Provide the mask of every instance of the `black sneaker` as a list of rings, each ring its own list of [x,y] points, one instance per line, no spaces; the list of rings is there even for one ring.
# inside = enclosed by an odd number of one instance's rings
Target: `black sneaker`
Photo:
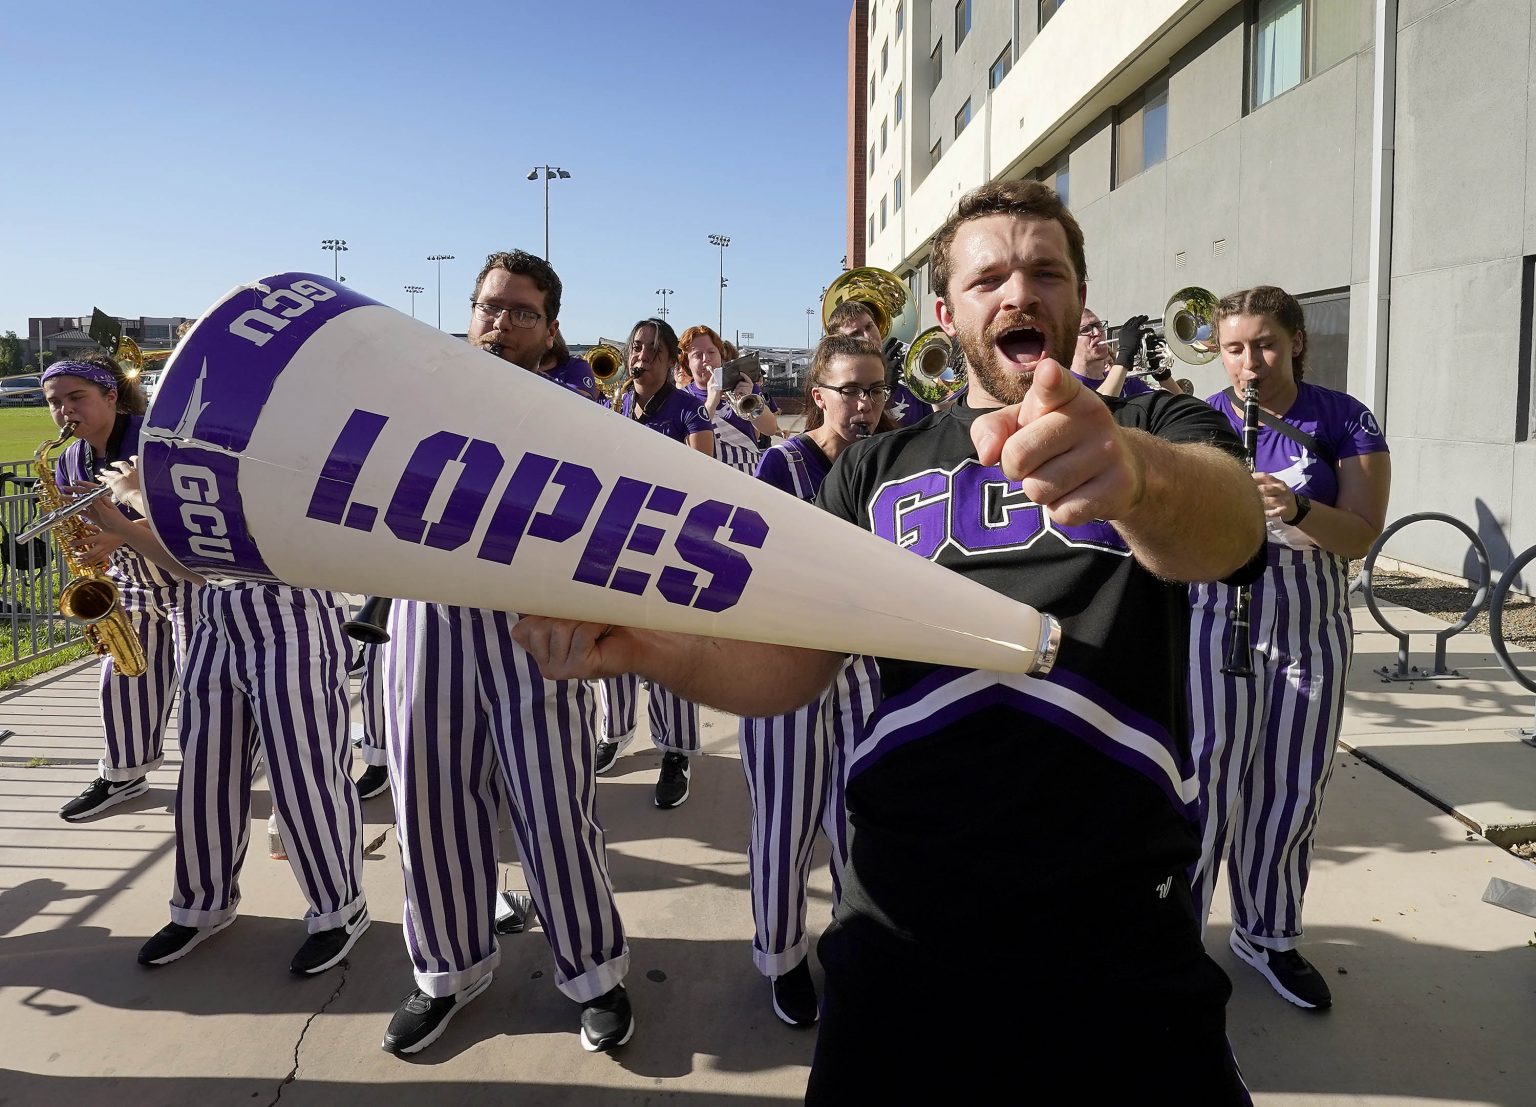
[[[138,964],[151,967],[164,965],[183,957],[199,944],[232,924],[236,919],[232,916],[222,922],[208,927],[193,927],[171,922],[144,943],[138,954]]]
[[[365,905],[343,925],[311,934],[295,955],[290,965],[290,972],[299,975],[314,975],[329,969],[342,961],[363,932],[367,930],[371,920]]]
[[[451,996],[433,998],[416,989],[407,997],[392,1017],[381,1045],[384,1051],[395,1054],[413,1054],[424,1048],[440,1037],[455,1014],[490,985],[493,974],[487,973],[467,988]]]
[[[681,753],[668,752],[664,754],[655,791],[655,806],[665,809],[674,808],[686,801],[689,795],[689,779],[690,775],[689,758]]]
[[[359,776],[356,782],[356,786],[360,799],[369,799],[387,792],[389,788],[389,774],[387,765],[371,765]]]
[[[625,989],[621,983],[605,994],[582,1005],[581,1022],[581,1042],[584,1049],[590,1052],[606,1052],[623,1045],[629,1041],[634,1031],[635,1025],[630,1003]]]
[[[148,790],[147,779],[143,776],[130,781],[111,782],[99,777],[81,793],[62,807],[59,812],[61,818],[67,821],[80,821],[120,803],[143,794]]]
[[[617,742],[610,742],[606,739],[599,739],[598,746],[598,759],[593,767],[600,777],[611,768],[630,741],[635,736],[631,734],[629,739],[622,739]]]
[[[772,979],[772,1000],[775,1013],[785,1023],[794,1027],[808,1027],[814,1025],[818,1018],[818,998],[809,968],[807,957],[789,971]]]
[[[496,933],[506,935],[521,933],[530,927],[536,918],[536,911],[530,895],[520,891],[502,891],[498,895],[495,913],[494,928]]]
[[[1276,951],[1253,944],[1235,929],[1230,934],[1229,944],[1238,957],[1260,972],[1279,995],[1296,1006],[1314,1010],[1322,1010],[1331,1007],[1331,993],[1322,975],[1296,950]]]

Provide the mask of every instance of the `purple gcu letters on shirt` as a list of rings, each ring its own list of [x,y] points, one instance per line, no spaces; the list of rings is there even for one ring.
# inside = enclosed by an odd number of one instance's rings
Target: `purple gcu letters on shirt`
[[[1364,404],[1345,393],[1301,382],[1295,400],[1283,417],[1284,422],[1313,437],[1325,456],[1320,458],[1278,431],[1260,424],[1254,470],[1275,476],[1295,491],[1328,506],[1337,505],[1338,485],[1335,463],[1341,459],[1388,451],[1388,444],[1374,416]],[[1225,415],[1236,431],[1241,435],[1242,417],[1223,392],[1208,397],[1206,403]]]

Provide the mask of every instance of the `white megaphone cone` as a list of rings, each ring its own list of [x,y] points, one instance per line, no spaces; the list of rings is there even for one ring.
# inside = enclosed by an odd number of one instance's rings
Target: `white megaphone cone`
[[[233,291],[200,318],[166,368],[146,423],[140,463],[151,525],[172,556],[208,577],[276,581],[292,585],[1014,672],[1043,672],[1054,658],[1057,631],[1053,620],[525,371],[320,276],[286,273]],[[888,610],[892,591],[902,594],[901,612]]]

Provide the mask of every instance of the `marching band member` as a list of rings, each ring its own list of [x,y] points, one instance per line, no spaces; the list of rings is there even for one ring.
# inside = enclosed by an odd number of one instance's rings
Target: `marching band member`
[[[405,935],[417,985],[390,1021],[382,1046],[388,1052],[413,1054],[435,1041],[460,1009],[486,989],[500,958],[494,927],[497,868],[497,778],[509,804],[527,881],[553,953],[557,987],[580,1006],[581,1043],[588,1051],[607,1051],[627,1043],[635,1026],[624,985],[629,953],[606,864],[604,836],[594,814],[594,702],[582,680],[547,680],[531,657],[511,640],[517,614],[399,600],[392,606],[388,657],[390,770],[406,890]],[[562,283],[546,262],[522,251],[490,254],[475,283],[468,340],[532,372],[551,345],[551,329],[559,313]]]
[[[811,1026],[817,1019],[817,997],[808,962],[806,890],[818,824],[829,839],[835,902],[848,849],[843,787],[847,761],[878,699],[878,678],[873,659],[856,655],[843,663],[827,692],[795,711],[768,718],[743,717],[739,726],[740,749],[752,805],[749,870],[755,928],[753,962],[771,982],[773,1008],[780,1019],[793,1027]],[[800,499],[813,500],[832,464],[848,445],[875,431],[895,429],[882,412],[887,394],[885,359],[878,346],[856,337],[832,336],[820,342],[807,374],[805,431],[763,452],[756,476]]]
[[[1302,1008],[1323,1009],[1332,1005],[1327,982],[1296,948],[1302,933],[1301,915],[1321,801],[1332,767],[1352,652],[1352,625],[1348,597],[1348,562],[1364,556],[1383,528],[1390,490],[1389,446],[1370,410],[1348,395],[1303,381],[1307,340],[1303,311],[1294,297],[1271,285],[1229,294],[1217,306],[1215,323],[1223,364],[1232,387],[1206,400],[1235,427],[1243,426],[1242,392],[1256,380],[1261,416],[1252,473],[1268,518],[1267,569],[1251,590],[1250,620],[1253,676],[1222,672],[1236,590],[1216,583],[1192,587],[1193,625],[1190,646],[1194,750],[1201,789],[1198,806],[1203,852],[1192,876],[1200,919],[1206,918],[1222,859],[1227,858],[1233,917],[1230,947],[1282,996]]]
[[[144,651],[147,667],[142,677],[117,676],[111,655],[102,658],[100,673],[100,703],[105,745],[95,781],[59,811],[65,821],[80,821],[148,791],[147,774],[163,764],[164,738],[176,692],[195,602],[192,583],[165,570],[124,542],[115,524],[142,518],[130,509],[101,506],[99,532],[79,555],[85,563],[107,562],[106,573],[118,587],[120,603]],[[136,377],[127,375],[115,360],[99,353],[51,364],[41,375],[44,397],[58,426],[73,425],[74,439],[59,456],[55,478],[62,490],[78,492],[112,464],[136,456],[147,401]]]
[[[649,318],[633,325],[626,355],[630,375],[615,405],[622,415],[705,454],[716,456],[715,424],[693,387],[693,382],[681,387],[666,378],[671,367],[683,370],[679,341],[673,329],[664,320]],[[698,705],[675,695],[667,688],[653,681],[649,689],[648,719],[652,740],[663,755],[654,795],[655,807],[673,809],[688,799],[691,774],[688,760],[701,749]],[[626,672],[603,681],[609,728],[597,754],[597,772],[606,772],[634,734],[638,676]]]
[[[987,1097],[1025,1071],[1036,1099],[1075,1103],[1138,1103],[1162,1072],[1185,1102],[1222,1106],[1249,1103],[1224,1036],[1224,1007],[1231,985],[1203,949],[1184,871],[1199,851],[1186,810],[1188,594],[1166,582],[1222,578],[1243,571],[1262,540],[1262,510],[1227,423],[1192,398],[1158,394],[1110,403],[1067,373],[1086,288],[1082,231],[1054,192],[1036,181],[1005,180],[967,194],[934,238],[932,270],[940,324],[963,348],[971,385],[966,405],[845,449],[817,493],[819,506],[997,591],[1059,616],[1063,632],[1058,661],[1046,679],[879,659],[884,698],[855,754],[846,791],[852,841],[837,916],[817,947],[827,976],[808,1103]],[[822,692],[845,659],[836,653],[544,618],[526,618],[516,636],[548,671],[571,677],[635,670],[721,709],[757,718],[790,710]],[[1021,990],[1050,1007],[1045,1021],[1015,1012]],[[1103,1032],[1106,1011],[1123,1027],[1106,1065]]]
[[[258,760],[265,758],[270,792],[291,867],[307,901],[307,938],[290,962],[290,971],[301,976],[321,973],[343,961],[371,921],[361,886],[361,821],[356,789],[349,778],[347,647],[341,602],[336,593],[271,584],[208,579],[196,590],[197,606],[181,677],[180,739],[183,763],[178,785],[171,922],[145,942],[138,954],[139,964],[156,967],[176,961],[235,921],[240,900],[239,875],[249,846],[252,783]],[[137,469],[120,463],[102,478],[120,502],[137,503]],[[145,555],[169,561],[169,556],[146,526],[137,526],[124,539]]]
[[[705,324],[686,329],[680,340],[679,363],[686,368],[692,379],[685,389],[711,414],[715,439],[715,457],[733,467],[749,474],[754,472],[760,452],[758,428],[738,414],[723,394],[719,370],[723,362],[722,343],[718,335]]]
[[[1119,334],[1116,355],[1111,360],[1108,343],[1108,328],[1096,313],[1085,307],[1078,332],[1078,339],[1071,370],[1080,380],[1103,395],[1129,397],[1154,391],[1144,380],[1129,375],[1134,367],[1137,355],[1148,332],[1148,317],[1144,315],[1133,316],[1123,325]],[[1168,366],[1153,367],[1151,376],[1163,390],[1175,395],[1182,394]]]
[[[900,343],[896,342],[889,359],[886,383],[890,391],[885,410],[886,417],[900,427],[914,425],[933,412],[934,408],[911,392],[902,378],[902,364],[900,356]],[[857,336],[880,348],[880,333],[873,314],[866,305],[856,300],[845,300],[834,308],[828,319],[828,334]]]

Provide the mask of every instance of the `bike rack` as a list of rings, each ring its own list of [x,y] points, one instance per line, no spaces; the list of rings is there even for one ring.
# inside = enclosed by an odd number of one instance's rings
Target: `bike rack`
[[[1513,582],[1520,572],[1536,555],[1536,545],[1525,551],[1511,563],[1502,576],[1491,598],[1489,614],[1489,630],[1494,651],[1501,664],[1512,678],[1529,692],[1536,693],[1536,681],[1522,673],[1510,657],[1504,637],[1502,624],[1504,609]],[[1536,747],[1536,709],[1533,709],[1533,726],[1508,731],[1512,736],[1520,738],[1528,744]]]
[[[1475,531],[1453,516],[1436,512],[1422,512],[1405,516],[1388,526],[1372,545],[1367,553],[1358,583],[1367,607],[1379,625],[1398,639],[1397,662],[1395,668],[1382,667],[1374,671],[1387,683],[1428,679],[1462,679],[1460,672],[1445,668],[1446,640],[1468,627],[1488,600],[1491,577],[1490,563],[1485,545]],[[1460,620],[1435,634],[1435,658],[1433,670],[1428,672],[1409,664],[1409,634],[1392,625],[1380,611],[1373,594],[1372,575],[1375,562],[1388,540],[1406,526],[1421,521],[1436,521],[1451,525],[1467,537],[1479,562],[1480,581],[1470,606]],[[1536,685],[1529,685],[1532,691],[1536,691]]]

